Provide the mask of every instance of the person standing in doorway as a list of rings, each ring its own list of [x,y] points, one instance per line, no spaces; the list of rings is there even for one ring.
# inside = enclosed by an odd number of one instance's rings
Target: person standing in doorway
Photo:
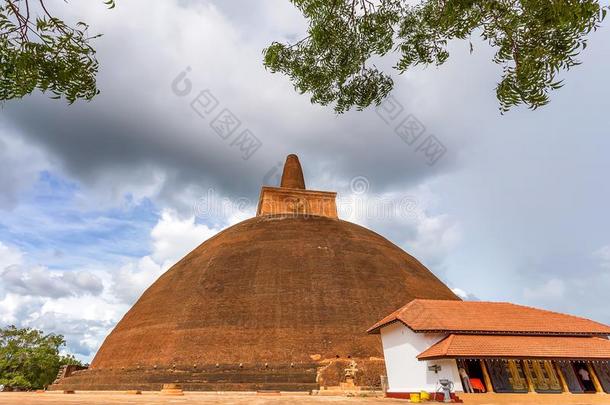
[[[579,374],[584,387],[585,391],[594,392],[596,391],[594,386],[592,382],[590,374],[584,366],[580,366],[582,367],[579,367],[578,374]]]

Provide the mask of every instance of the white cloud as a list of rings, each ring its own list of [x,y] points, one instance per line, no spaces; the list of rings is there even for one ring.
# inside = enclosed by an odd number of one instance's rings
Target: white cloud
[[[102,295],[60,298],[39,297],[29,295],[25,296],[12,293],[7,293],[0,301],[0,327],[13,324],[19,327],[27,327],[40,329],[48,333],[62,334],[66,339],[67,345],[64,351],[74,354],[83,361],[89,361],[105,337],[128,308],[127,306],[119,305]]]
[[[566,291],[566,285],[564,281],[556,278],[553,278],[536,288],[530,287],[524,287],[523,292],[524,297],[527,301],[540,302],[550,302],[563,299]]]
[[[47,332],[52,331],[63,335],[68,343],[67,351],[73,354],[77,354],[84,358],[88,358],[94,354],[103,339],[111,330],[115,322],[103,319],[86,318],[81,315],[74,316],[64,312],[57,312],[45,310],[35,314],[27,322],[25,326],[36,328]],[[85,303],[79,302],[80,306]]]
[[[112,322],[99,311],[102,310],[117,309],[117,306],[110,306],[102,294],[104,288],[101,276],[96,275],[93,271],[68,271],[50,270],[46,267],[28,264],[24,253],[20,250],[0,242],[0,316],[0,327],[11,324],[21,327],[31,327],[41,329],[48,333],[52,332],[64,335],[68,342],[68,351],[77,354],[82,359],[88,361],[92,353],[107,333],[109,328],[121,313],[115,313],[111,315]]]
[[[22,263],[23,254],[20,250],[16,248],[10,247],[1,242],[0,243],[0,271],[10,266],[14,265],[18,265]]]
[[[113,295],[123,302],[130,304],[134,302],[141,295],[144,290],[154,282],[164,271],[160,265],[153,261],[150,256],[146,256],[135,262],[131,262],[123,266],[117,271],[112,273],[112,291]]]
[[[44,266],[30,265],[24,263],[24,255],[19,249],[7,246],[0,241],[0,278],[3,282],[0,287],[0,293],[11,293],[19,295],[27,295],[39,297],[48,297],[57,298],[67,296],[78,296],[86,294],[98,295],[102,292],[103,286],[100,278],[90,272],[84,271],[71,272],[50,270]]]
[[[469,301],[478,301],[478,299],[475,295],[471,294],[460,288],[454,287],[455,288],[451,288],[452,292],[462,299],[462,300]]]
[[[420,258],[431,266],[440,266],[446,259],[459,242],[461,238],[461,234],[458,223],[446,214],[433,216],[423,216],[415,225],[416,234],[405,242],[405,247],[407,247],[409,252]]]
[[[44,154],[38,149],[16,136],[13,130],[0,126],[0,160],[2,167],[0,173],[0,209],[10,210],[16,206],[20,194],[30,186],[37,178],[39,171],[50,166]]]
[[[350,185],[351,193],[340,193],[338,200],[338,208],[341,218],[363,225],[381,234],[401,246],[409,253],[425,264],[438,275],[441,271],[446,260],[461,240],[461,233],[459,224],[457,220],[446,214],[435,212],[436,197],[429,187],[422,186],[411,189],[386,192],[377,194],[371,191],[371,186],[366,178],[362,177],[353,178]]]
[[[167,209],[162,212],[159,220],[151,232],[152,246],[152,253],[136,261],[130,262],[121,267],[118,271],[112,273],[112,290],[114,295],[125,303],[133,303],[142,293],[151,284],[165,271],[185,255],[206,240],[217,233],[220,229],[210,228],[206,225],[196,224],[194,216],[183,219],[173,210]]]
[[[40,297],[26,296],[10,293],[4,293],[4,295],[0,289],[0,326],[11,324],[20,325],[27,322],[27,320],[41,308],[46,299]]]
[[[21,295],[27,295],[56,298],[70,296],[78,296],[86,294],[98,295],[102,292],[103,286],[100,278],[90,272],[82,271],[75,272],[65,271],[53,271],[41,266],[35,266],[31,267],[16,265],[10,265],[0,272],[0,277],[3,281],[3,287],[5,291]]]
[[[593,253],[594,258],[598,260],[599,264],[602,268],[609,269],[610,269],[610,245],[605,245]]]
[[[174,210],[164,210],[150,233],[152,252],[137,260],[129,260],[122,267],[75,271],[65,270],[51,270],[42,266],[28,264],[22,251],[0,242],[0,323],[5,324],[15,324],[22,327],[32,327],[63,334],[68,342],[68,349],[87,361],[114,325],[146,288],[179,259],[218,231],[205,225],[197,224],[194,217],[182,219]]]
[[[182,220],[174,210],[166,209],[161,214],[161,218],[152,230],[151,235],[153,247],[152,257],[155,262],[160,264],[165,268],[174,263],[201,243],[217,233],[219,229],[213,229],[201,224],[196,224],[194,216]]]

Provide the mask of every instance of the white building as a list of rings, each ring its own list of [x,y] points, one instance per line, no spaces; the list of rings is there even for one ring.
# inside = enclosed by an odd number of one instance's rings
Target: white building
[[[387,396],[407,398],[413,393],[428,392],[432,394],[440,391],[440,379],[453,381],[455,392],[476,392],[521,393],[533,392],[549,394],[566,392],[575,393],[610,393],[610,327],[584,318],[507,303],[494,302],[416,299],[384,318],[367,331],[372,334],[380,334],[383,347],[388,383]],[[467,378],[461,378],[460,372],[467,374]]]
[[[400,322],[394,322],[381,329],[381,335],[388,379],[389,392],[404,393],[419,392],[423,390],[433,393],[437,391],[440,379],[448,379],[454,382],[461,392],[461,387],[456,360],[447,359],[419,361],[416,356],[444,338],[447,334],[433,333],[416,333]]]

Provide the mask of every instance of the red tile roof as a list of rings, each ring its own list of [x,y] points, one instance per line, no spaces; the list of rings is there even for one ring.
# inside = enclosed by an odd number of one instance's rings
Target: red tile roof
[[[367,333],[379,333],[380,328],[392,322],[401,322],[416,332],[429,332],[436,331],[470,333],[519,334],[589,335],[610,335],[610,326],[609,326],[580,317],[503,302],[436,300],[415,299],[383,319],[368,329]]]
[[[428,360],[442,358],[472,357],[481,358],[490,357],[495,358],[572,359],[589,360],[610,359],[610,340],[604,338],[594,337],[552,336],[468,335],[452,334],[429,348],[416,357],[420,360]]]

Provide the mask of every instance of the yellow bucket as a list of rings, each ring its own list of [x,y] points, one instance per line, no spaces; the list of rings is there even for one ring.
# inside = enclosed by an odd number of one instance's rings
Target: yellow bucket
[[[422,401],[426,401],[430,399],[430,394],[426,391],[421,391],[420,394],[420,398]]]
[[[411,403],[420,403],[420,394],[418,393],[411,393],[409,397]]]

